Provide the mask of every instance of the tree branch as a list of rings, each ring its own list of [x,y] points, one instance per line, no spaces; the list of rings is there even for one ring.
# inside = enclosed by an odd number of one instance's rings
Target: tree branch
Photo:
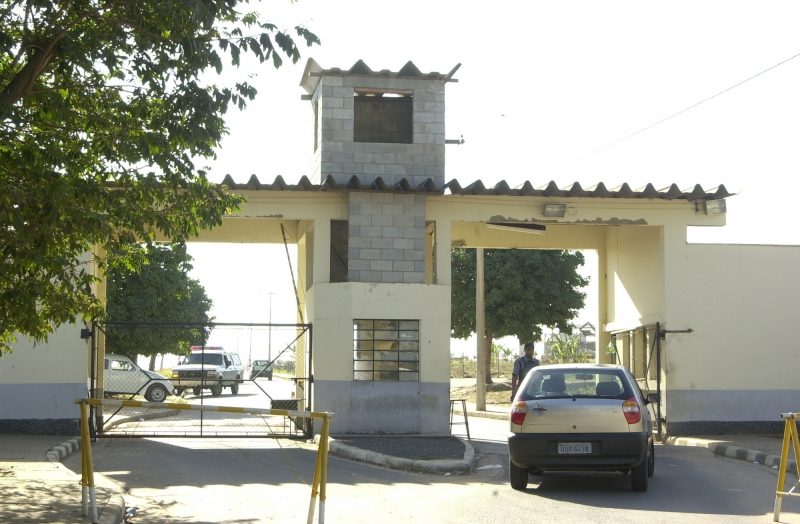
[[[31,93],[34,84],[39,76],[43,73],[50,61],[57,53],[57,47],[60,41],[68,34],[63,31],[51,39],[36,47],[34,52],[28,61],[3,90],[0,94],[0,119],[5,119],[14,104]]]

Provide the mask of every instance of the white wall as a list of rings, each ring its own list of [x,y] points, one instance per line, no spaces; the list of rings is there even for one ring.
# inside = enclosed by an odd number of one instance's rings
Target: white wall
[[[800,266],[800,246],[690,245],[685,249],[688,270],[679,284],[680,290],[669,304],[670,311],[680,311],[681,325],[670,322],[664,327],[675,330],[692,329],[692,333],[667,334],[665,344],[667,388],[667,416],[670,433],[704,430],[717,430],[732,426],[763,431],[780,426],[780,412],[800,410],[800,390],[797,375],[800,364],[800,350],[796,328],[800,323],[800,283],[796,274]]]
[[[0,432],[15,432],[57,434],[78,434],[79,407],[73,402],[79,398],[86,398],[88,390],[88,342],[80,338],[81,323],[61,327],[45,342],[37,344],[27,338],[20,338],[13,351],[0,357],[0,409]]]

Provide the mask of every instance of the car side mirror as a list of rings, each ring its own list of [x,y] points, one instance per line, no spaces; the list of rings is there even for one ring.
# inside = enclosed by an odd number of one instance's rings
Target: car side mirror
[[[648,393],[646,397],[646,403],[650,404],[659,403],[660,403],[660,394],[658,393]]]

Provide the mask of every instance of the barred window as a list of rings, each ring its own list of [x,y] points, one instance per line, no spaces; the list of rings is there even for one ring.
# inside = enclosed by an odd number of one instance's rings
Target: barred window
[[[357,319],[353,321],[354,329],[354,380],[379,381],[419,381],[419,320],[387,320]]]

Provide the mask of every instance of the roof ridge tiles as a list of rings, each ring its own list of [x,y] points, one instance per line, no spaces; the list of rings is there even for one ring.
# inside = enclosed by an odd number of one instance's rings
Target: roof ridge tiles
[[[339,186],[333,176],[329,174],[325,176],[325,177],[320,185],[320,189],[323,190],[339,189]]]
[[[444,192],[444,185],[440,188],[436,186],[436,184],[432,178],[426,178],[422,183],[418,184],[417,189],[423,192]]]
[[[680,198],[683,193],[677,185],[678,184],[672,183],[667,190],[662,193],[665,198],[674,199]]]
[[[259,180],[257,176],[255,174],[251,174],[245,186],[248,189],[259,189],[262,185]]]
[[[529,196],[537,194],[536,190],[533,186],[530,181],[526,181],[517,188],[520,195]]]
[[[511,189],[508,184],[505,180],[501,180],[492,188],[494,193],[497,194],[507,193],[512,190]]]
[[[700,184],[696,184],[691,192],[686,195],[688,200],[699,200],[706,199],[707,195]]]
[[[647,183],[646,186],[639,192],[643,195],[650,198],[661,198],[662,194],[656,189],[652,183]]]
[[[352,189],[363,189],[365,188],[363,184],[361,182],[357,175],[352,175],[348,180],[346,187]]]
[[[413,62],[409,60],[398,72],[398,75],[405,76],[419,76],[423,74],[421,72]]]
[[[460,194],[462,190],[461,186],[457,179],[452,179],[444,185],[444,189],[449,190],[451,194]]]
[[[369,68],[369,67],[362,59],[358,59],[354,64],[349,70],[348,72],[352,74],[372,74],[375,72]]]
[[[226,174],[220,184],[232,189],[285,191],[290,190],[306,191],[349,190],[428,193],[463,195],[485,195],[596,198],[644,198],[670,200],[701,200],[722,199],[734,195],[722,184],[706,191],[699,183],[689,189],[681,190],[675,183],[657,190],[653,183],[647,183],[644,187],[633,190],[627,182],[609,190],[603,182],[585,188],[577,181],[560,189],[554,180],[539,188],[535,188],[530,181],[526,181],[513,189],[504,178],[489,188],[479,179],[463,187],[457,178],[441,185],[429,177],[415,183],[405,177],[390,183],[383,177],[370,178],[353,174],[345,181],[329,173],[318,183],[314,183],[304,174],[296,184],[288,184],[282,175],[277,175],[271,183],[261,182],[256,174],[252,174],[245,183],[237,183],[230,174]]]
[[[300,179],[296,186],[298,189],[309,190],[314,187],[314,185],[306,175],[302,175]]]
[[[733,196],[734,194],[729,192],[726,187],[722,184],[720,184],[717,188],[715,193],[714,194],[715,198],[725,198],[729,196]]]
[[[543,196],[564,196],[562,191],[552,179],[543,190]]]
[[[273,183],[273,186],[278,186],[281,190],[285,190],[289,188],[291,186],[289,186],[281,175],[277,175]]]
[[[567,191],[568,196],[587,196],[590,194],[585,190],[584,190],[580,183],[576,181],[572,185]]]
[[[470,194],[481,194],[485,193],[486,189],[482,181],[481,180],[477,180],[463,189]]]
[[[636,193],[631,189],[630,185],[626,182],[621,185],[618,190],[614,192],[616,197],[625,198],[634,196]]]

